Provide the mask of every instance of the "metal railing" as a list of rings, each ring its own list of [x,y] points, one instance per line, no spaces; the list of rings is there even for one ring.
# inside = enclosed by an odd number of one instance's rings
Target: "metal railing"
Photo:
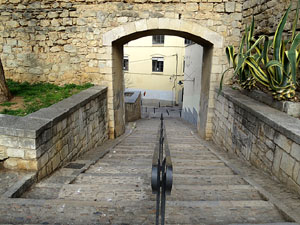
[[[172,164],[167,138],[166,131],[164,123],[163,114],[161,114],[159,130],[158,131],[156,145],[154,151],[152,163],[152,170],[151,181],[152,193],[156,195],[156,225],[160,224],[159,223],[159,217],[161,217],[161,225],[164,225],[165,221],[165,215],[166,195],[170,195],[172,187],[173,179],[173,169]]]

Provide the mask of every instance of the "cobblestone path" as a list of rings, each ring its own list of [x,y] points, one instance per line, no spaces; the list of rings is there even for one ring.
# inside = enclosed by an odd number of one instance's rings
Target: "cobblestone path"
[[[19,199],[1,199],[0,212],[0,223],[26,224],[117,224],[121,225],[146,224],[152,224],[155,220],[155,197],[152,193],[150,183],[151,163],[159,121],[157,117],[156,119],[146,119],[138,121],[136,129],[102,158],[82,172],[75,172],[79,169],[69,168],[62,168],[54,174],[36,185]],[[166,217],[166,224],[221,224],[297,224],[287,222],[287,220],[271,202],[264,199],[257,189],[224,163],[222,159],[212,152],[206,142],[195,137],[188,126],[179,119],[166,119],[166,125],[170,150],[173,162],[174,182],[171,196],[167,196]],[[91,153],[76,162],[73,166],[80,168],[80,164],[85,165],[95,156]]]

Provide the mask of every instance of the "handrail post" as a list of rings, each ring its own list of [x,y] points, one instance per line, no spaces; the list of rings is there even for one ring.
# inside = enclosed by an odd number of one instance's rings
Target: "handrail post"
[[[156,225],[159,225],[159,221],[160,207],[160,188],[158,188],[156,196]],[[158,161],[157,179],[157,184],[160,186],[161,181],[160,176],[160,172],[161,168],[160,163],[160,158]]]
[[[156,225],[162,224],[163,225],[165,224],[165,214],[166,198],[166,194],[170,195],[173,181],[173,170],[170,153],[168,145],[166,131],[164,123],[163,113],[161,113],[159,130],[157,136],[157,141],[153,156],[152,165],[152,171],[151,180],[152,192],[156,194]]]
[[[162,165],[163,165],[162,168],[162,183],[161,188],[162,186],[161,201],[161,225],[164,225],[165,219],[165,213],[166,197],[166,189],[165,191],[166,185],[166,178],[165,169],[166,163],[166,159],[164,159]]]

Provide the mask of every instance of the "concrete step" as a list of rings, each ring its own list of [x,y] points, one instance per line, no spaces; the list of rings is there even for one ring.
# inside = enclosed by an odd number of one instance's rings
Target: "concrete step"
[[[211,185],[207,186],[191,185],[174,185],[171,195],[167,197],[167,201],[232,201],[255,200],[262,200],[261,195],[252,187],[248,185],[228,185],[220,186],[222,185],[217,186]],[[155,196],[152,196],[151,199],[155,201]]]
[[[235,185],[242,184],[247,184],[240,176],[236,175],[215,175],[183,174],[173,174],[173,184],[201,185],[226,185],[231,184]],[[100,168],[90,169],[89,172],[82,174],[78,177],[78,180],[83,179],[87,182],[91,182],[93,181],[97,182],[102,177],[111,177],[107,179],[109,179],[126,176],[131,177],[142,177],[149,180],[151,179],[151,174],[148,168],[144,169],[139,169],[141,168],[136,169],[131,167],[127,167],[120,173],[115,173],[119,168]],[[101,177],[97,178],[96,176]],[[98,172],[101,171],[101,173]]]
[[[116,179],[109,183],[109,179],[103,180],[102,184],[100,179],[92,184],[79,183],[62,185],[60,184],[49,184],[42,183],[35,186],[33,191],[22,196],[25,198],[43,199],[69,199],[85,201],[92,199],[95,201],[121,201],[125,199],[128,200],[144,200],[149,199],[154,201],[156,197],[152,193],[150,182],[142,179],[133,180],[131,183],[129,177],[122,178]],[[174,185],[171,196],[168,196],[168,201],[227,201],[258,200],[262,199],[258,192],[255,189],[248,185],[221,185],[217,186],[209,185],[211,186],[188,185]]]
[[[155,204],[154,201],[146,205],[139,201],[131,202],[130,206],[123,204],[121,205],[115,202],[105,202],[101,203],[92,201],[85,202],[81,201],[55,200],[19,199],[9,199],[6,201],[0,203],[0,224],[72,224],[76,225],[89,224],[98,224],[105,225],[116,224],[120,225],[129,224],[135,225],[142,224],[152,224],[155,219],[155,214],[152,212]]]
[[[198,201],[194,202],[190,201],[183,202],[183,201],[174,202],[176,201],[167,201],[166,220],[167,224],[221,224],[219,225],[237,223],[233,221],[239,221],[238,223],[254,223],[252,224],[261,223],[284,222],[286,221],[283,217],[272,204],[264,201],[215,201],[217,202]]]
[[[236,185],[240,185],[247,184],[244,179],[237,175],[199,175],[179,174],[174,174],[173,179],[173,184],[176,185],[184,184],[187,185],[231,185],[229,184]]]
[[[173,179],[173,185],[196,185],[200,186],[215,185],[242,185],[247,184],[240,176],[236,175],[203,175],[205,176],[197,175],[174,174]],[[143,180],[149,184],[151,177],[151,173],[137,173],[128,171],[127,172],[125,168],[121,173],[113,173],[116,171],[109,171],[105,170],[100,173],[94,170],[87,173],[81,174],[73,183],[96,183],[109,182],[111,178],[112,180],[119,179],[124,179],[124,177],[127,177],[128,181],[134,180],[137,182]]]
[[[139,175],[143,175],[145,174],[150,176],[151,172],[151,169],[147,166],[142,165],[138,166],[131,166],[133,165],[124,166],[122,171],[120,173],[120,167],[108,166],[102,165],[98,165],[90,168],[88,172],[84,173],[87,174],[101,174],[99,175],[106,174],[114,175],[118,176],[118,173],[126,174]]]
[[[180,166],[173,165],[173,174],[181,174],[200,175],[234,175],[234,172],[230,169],[228,167],[216,166],[202,166],[204,167],[198,166],[190,167],[182,165]]]
[[[218,159],[215,155],[208,151],[190,150],[183,151],[175,150],[170,151],[172,158],[176,156],[179,158],[190,158],[192,159],[196,157],[196,158],[205,157],[205,158]],[[119,146],[115,148],[114,149],[115,153],[122,154],[149,154],[153,155],[154,149],[155,148],[148,148],[138,149],[134,147],[129,147]]]
[[[133,176],[135,175],[130,173],[126,174],[102,174],[104,175],[98,174],[93,174],[90,173],[86,174],[82,174],[79,176],[77,178],[73,183],[74,184],[116,184],[120,185],[127,184],[140,185],[138,186],[145,185],[149,185],[150,187],[150,178],[151,177],[146,174],[144,176],[140,174]]]
[[[281,222],[279,223],[270,223],[256,224],[255,225],[300,225],[298,223],[288,222]],[[248,224],[243,223],[245,224],[228,224],[231,225],[254,225],[252,222],[252,224],[246,223]]]
[[[154,224],[155,201],[105,201],[101,202],[95,201],[88,202],[84,201],[56,200],[30,200],[20,199],[18,202],[9,200],[0,205],[0,223],[7,224],[43,224],[47,223],[76,224]],[[284,222],[285,221],[281,214],[276,210],[272,204],[262,201],[237,201],[195,202],[189,201],[185,202],[179,201],[167,201],[166,216],[166,224],[216,224],[220,225],[229,224],[260,224]],[[17,205],[28,208],[22,211]],[[7,208],[11,209],[7,213]]]
[[[173,153],[171,154],[172,160],[180,160],[184,161],[188,160],[192,161],[196,161],[201,160],[199,161],[210,160],[216,160],[222,162],[216,156],[210,153],[203,154],[197,154],[191,153],[193,152],[182,154],[184,153]],[[152,158],[154,151],[153,149],[149,150],[143,150],[145,151],[137,150],[127,150],[113,149],[115,150],[109,152],[108,155],[111,155],[115,157],[125,158],[130,157],[134,157],[138,158],[143,157],[150,157]]]

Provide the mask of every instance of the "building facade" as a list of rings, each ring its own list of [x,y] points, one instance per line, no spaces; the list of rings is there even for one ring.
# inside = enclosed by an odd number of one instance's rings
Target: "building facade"
[[[159,103],[163,105],[175,105],[182,103],[182,85],[178,84],[180,80],[183,80],[184,66],[185,44],[187,41],[183,38],[175,36],[165,35],[151,35],[130,42],[124,46],[124,62],[123,66],[125,83],[125,87],[127,90],[142,91],[143,103],[146,104],[155,105]]]

